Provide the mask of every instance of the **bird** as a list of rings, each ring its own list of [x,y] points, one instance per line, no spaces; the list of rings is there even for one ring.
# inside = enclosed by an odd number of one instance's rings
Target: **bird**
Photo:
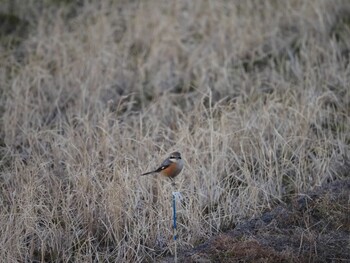
[[[169,157],[163,161],[159,167],[156,170],[148,172],[141,174],[142,176],[156,173],[160,173],[162,175],[171,179],[172,180],[178,175],[179,175],[183,168],[184,164],[184,162],[181,156],[180,152],[172,152]]]

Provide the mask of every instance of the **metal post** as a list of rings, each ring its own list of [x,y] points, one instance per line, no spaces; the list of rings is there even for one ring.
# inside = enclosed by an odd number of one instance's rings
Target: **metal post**
[[[176,219],[177,221],[176,210],[176,202],[177,192],[173,192],[173,225],[174,237],[173,235],[175,245],[174,260],[175,263],[177,263],[177,224]]]

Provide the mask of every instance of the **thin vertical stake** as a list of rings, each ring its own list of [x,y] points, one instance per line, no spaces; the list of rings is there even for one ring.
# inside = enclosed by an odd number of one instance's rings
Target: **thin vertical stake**
[[[175,248],[174,259],[175,263],[177,263],[177,227],[176,218],[177,220],[176,213],[176,195],[174,191],[173,194],[173,224],[174,236]]]

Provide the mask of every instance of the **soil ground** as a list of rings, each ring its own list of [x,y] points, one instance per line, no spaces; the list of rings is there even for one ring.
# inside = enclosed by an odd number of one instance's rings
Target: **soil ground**
[[[180,262],[194,263],[198,262],[350,262],[350,179],[329,183],[305,194],[292,197],[290,204],[279,205],[272,210],[264,212],[260,217],[240,223],[232,230],[214,237],[208,241],[187,252],[183,253]]]

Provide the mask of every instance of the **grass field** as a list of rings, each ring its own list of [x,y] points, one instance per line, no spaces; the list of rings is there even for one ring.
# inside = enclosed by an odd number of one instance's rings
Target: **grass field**
[[[350,176],[350,4],[348,0],[184,1],[53,1],[9,1],[0,3],[0,55],[0,117],[0,261],[7,262],[154,262],[174,253],[172,235],[171,182],[159,176],[140,177],[141,173],[155,168],[171,151],[179,150],[187,163],[182,173],[176,179],[177,189],[184,197],[178,212],[178,252],[189,249],[224,231],[277,205],[288,203],[291,197],[320,185]]]

